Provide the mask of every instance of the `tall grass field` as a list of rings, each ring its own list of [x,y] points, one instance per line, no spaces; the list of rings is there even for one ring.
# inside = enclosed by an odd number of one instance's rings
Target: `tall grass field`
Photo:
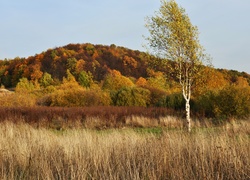
[[[188,133],[183,129],[174,129],[161,127],[149,128],[128,127],[122,128],[115,128],[103,130],[98,130],[83,128],[68,128],[64,130],[56,130],[51,128],[37,127],[22,122],[16,123],[7,120],[0,123],[0,179],[4,180],[17,179],[65,179],[69,180],[74,179],[107,179],[111,180],[122,179],[131,179],[135,180],[144,179],[171,179],[175,180],[214,179],[218,180],[231,179],[245,180],[250,179],[250,130],[249,121],[227,124],[223,127],[199,128],[194,129],[192,133]]]

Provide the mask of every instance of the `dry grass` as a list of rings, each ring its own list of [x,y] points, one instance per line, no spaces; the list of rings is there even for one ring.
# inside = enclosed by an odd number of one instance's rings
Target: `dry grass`
[[[0,125],[0,179],[87,179],[178,179],[250,179],[250,131],[249,122],[245,121],[240,124],[234,123],[225,128],[196,129],[193,133],[189,134],[182,130],[178,130],[164,131],[160,136],[149,133],[138,133],[132,129],[128,129],[98,131],[82,129],[61,131],[56,131],[42,128],[36,129],[29,125],[21,123],[15,124],[8,122],[2,122]],[[142,120],[142,122],[147,123],[147,120]]]

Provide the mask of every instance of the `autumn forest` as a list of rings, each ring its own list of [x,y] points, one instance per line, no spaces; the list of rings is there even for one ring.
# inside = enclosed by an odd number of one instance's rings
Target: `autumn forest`
[[[181,111],[185,103],[181,93],[181,89],[172,69],[173,62],[156,57],[147,53],[122,47],[119,47],[113,44],[109,46],[105,45],[95,45],[87,43],[85,44],[69,44],[63,47],[54,48],[27,58],[18,58],[0,61],[0,81],[1,87],[6,89],[15,90],[15,93],[0,93],[6,98],[1,98],[0,103],[3,107],[24,106],[28,107],[39,106],[74,107],[105,106],[127,106],[150,107],[165,107],[177,111]],[[250,75],[244,72],[240,72],[232,70],[218,69],[203,66],[203,72],[195,83],[193,88],[192,103],[192,113],[200,117],[214,117],[218,118],[237,117],[243,118],[248,116],[250,112]]]

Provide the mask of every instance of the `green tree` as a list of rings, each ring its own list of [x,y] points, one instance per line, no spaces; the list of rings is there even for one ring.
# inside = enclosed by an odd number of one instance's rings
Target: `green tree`
[[[61,89],[65,89],[69,88],[72,89],[76,89],[80,87],[80,86],[73,75],[71,74],[70,70],[67,69],[66,74],[68,76],[64,77],[63,78],[63,82],[60,87]]]
[[[35,87],[33,83],[26,78],[21,78],[19,82],[16,87],[16,91],[18,92],[25,93],[30,92],[35,89]]]
[[[146,26],[151,34],[147,39],[151,48],[161,56],[169,60],[174,61],[173,65],[173,69],[176,77],[178,78],[179,82],[182,87],[182,92],[183,96],[186,101],[186,115],[188,131],[191,131],[190,104],[192,85],[206,57],[203,49],[199,42],[198,37],[198,31],[197,27],[192,25],[189,18],[184,9],[177,4],[174,0],[167,1],[161,0],[161,6],[158,12],[156,12],[155,16],[149,17],[147,19]]]
[[[87,44],[86,48],[86,52],[91,56],[94,54],[95,50],[95,46],[91,44]]]
[[[118,90],[116,94],[113,98],[114,104],[118,106],[138,106],[145,107],[149,104],[150,100],[150,91],[146,89],[138,87],[124,87],[119,90]]]
[[[66,74],[67,75],[65,79],[65,76],[63,79],[63,83],[72,82],[76,82],[76,80],[74,76],[74,74],[73,76],[69,69],[67,69]]]
[[[162,100],[163,101],[160,101],[158,105],[161,106],[163,106],[177,110],[183,109],[181,108],[185,105],[185,101],[182,94],[180,93],[173,93],[173,94],[165,96]]]
[[[81,86],[89,88],[93,82],[93,77],[91,73],[92,72],[81,71],[78,77],[78,81]]]
[[[76,71],[77,60],[74,58],[68,58],[67,61],[67,65],[66,66],[69,71],[70,69],[70,72],[74,74]]]
[[[163,90],[167,90],[168,88],[168,87],[165,76],[161,73],[159,73],[153,77],[149,77],[147,80],[147,86],[149,86],[159,89]]]
[[[52,74],[50,74],[46,72],[45,72],[39,81],[41,85],[41,86],[46,87],[47,87],[53,84],[53,80],[54,81],[51,75]]]
[[[12,78],[10,74],[6,74],[4,75],[3,75],[1,79],[1,83],[7,88],[7,87],[11,87],[12,86],[11,79]]]
[[[240,118],[249,117],[250,113],[250,88],[248,87],[239,87],[232,85],[221,90],[217,95],[214,102],[214,112],[216,117],[222,118],[226,118],[233,117]]]

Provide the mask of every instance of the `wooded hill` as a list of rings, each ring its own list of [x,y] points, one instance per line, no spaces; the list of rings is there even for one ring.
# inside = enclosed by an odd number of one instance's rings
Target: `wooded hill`
[[[164,107],[168,107],[176,110],[183,109],[185,103],[182,97],[181,89],[177,80],[171,75],[174,73],[171,69],[173,62],[160,59],[147,53],[122,47],[117,46],[113,44],[111,46],[87,44],[69,44],[63,47],[54,48],[33,56],[26,58],[18,58],[7,60],[0,60],[0,86],[7,88],[15,88],[16,93],[9,95],[5,98],[1,98],[0,106],[84,106],[135,106],[152,107],[157,106]],[[199,77],[193,92],[192,105],[194,112],[207,116],[248,116],[250,112],[250,75],[244,72],[240,72],[233,70],[219,69],[215,69],[211,67],[204,67],[203,72]]]
[[[76,77],[76,79],[80,72],[84,71],[92,74],[94,80],[100,82],[112,70],[118,70],[123,76],[130,77],[137,79],[141,77],[146,78],[153,76],[154,72],[160,71],[169,77],[168,71],[169,73],[170,71],[167,66],[163,67],[160,63],[161,60],[147,53],[122,47],[119,47],[113,44],[109,46],[101,45],[95,45],[87,43],[88,44],[69,44],[63,47],[54,48],[33,56],[26,58],[18,58],[7,60],[0,60],[0,83],[6,87],[6,88],[15,87],[21,78],[26,78],[32,81],[40,80],[45,72],[51,75],[54,80],[62,81],[63,77],[66,77],[67,68]],[[234,70],[216,69],[213,76],[218,76],[219,79],[224,78],[229,84],[237,82],[241,77],[250,84],[250,75],[244,72],[239,72]],[[212,78],[215,82],[216,78]]]
[[[147,77],[147,71],[150,61],[154,61],[156,58],[143,52],[131,50],[123,47],[117,47],[114,45],[106,46],[102,45],[82,44],[69,44],[69,45],[62,47],[51,49],[31,57],[25,58],[17,58],[9,60],[0,61],[0,73],[1,83],[6,87],[15,87],[21,78],[25,77],[32,81],[39,80],[45,72],[49,73],[52,77],[54,79],[61,81],[66,75],[67,68],[76,76],[82,71],[89,72],[91,73],[95,81],[101,81],[110,70],[116,70],[125,76],[137,78],[142,77]]]

